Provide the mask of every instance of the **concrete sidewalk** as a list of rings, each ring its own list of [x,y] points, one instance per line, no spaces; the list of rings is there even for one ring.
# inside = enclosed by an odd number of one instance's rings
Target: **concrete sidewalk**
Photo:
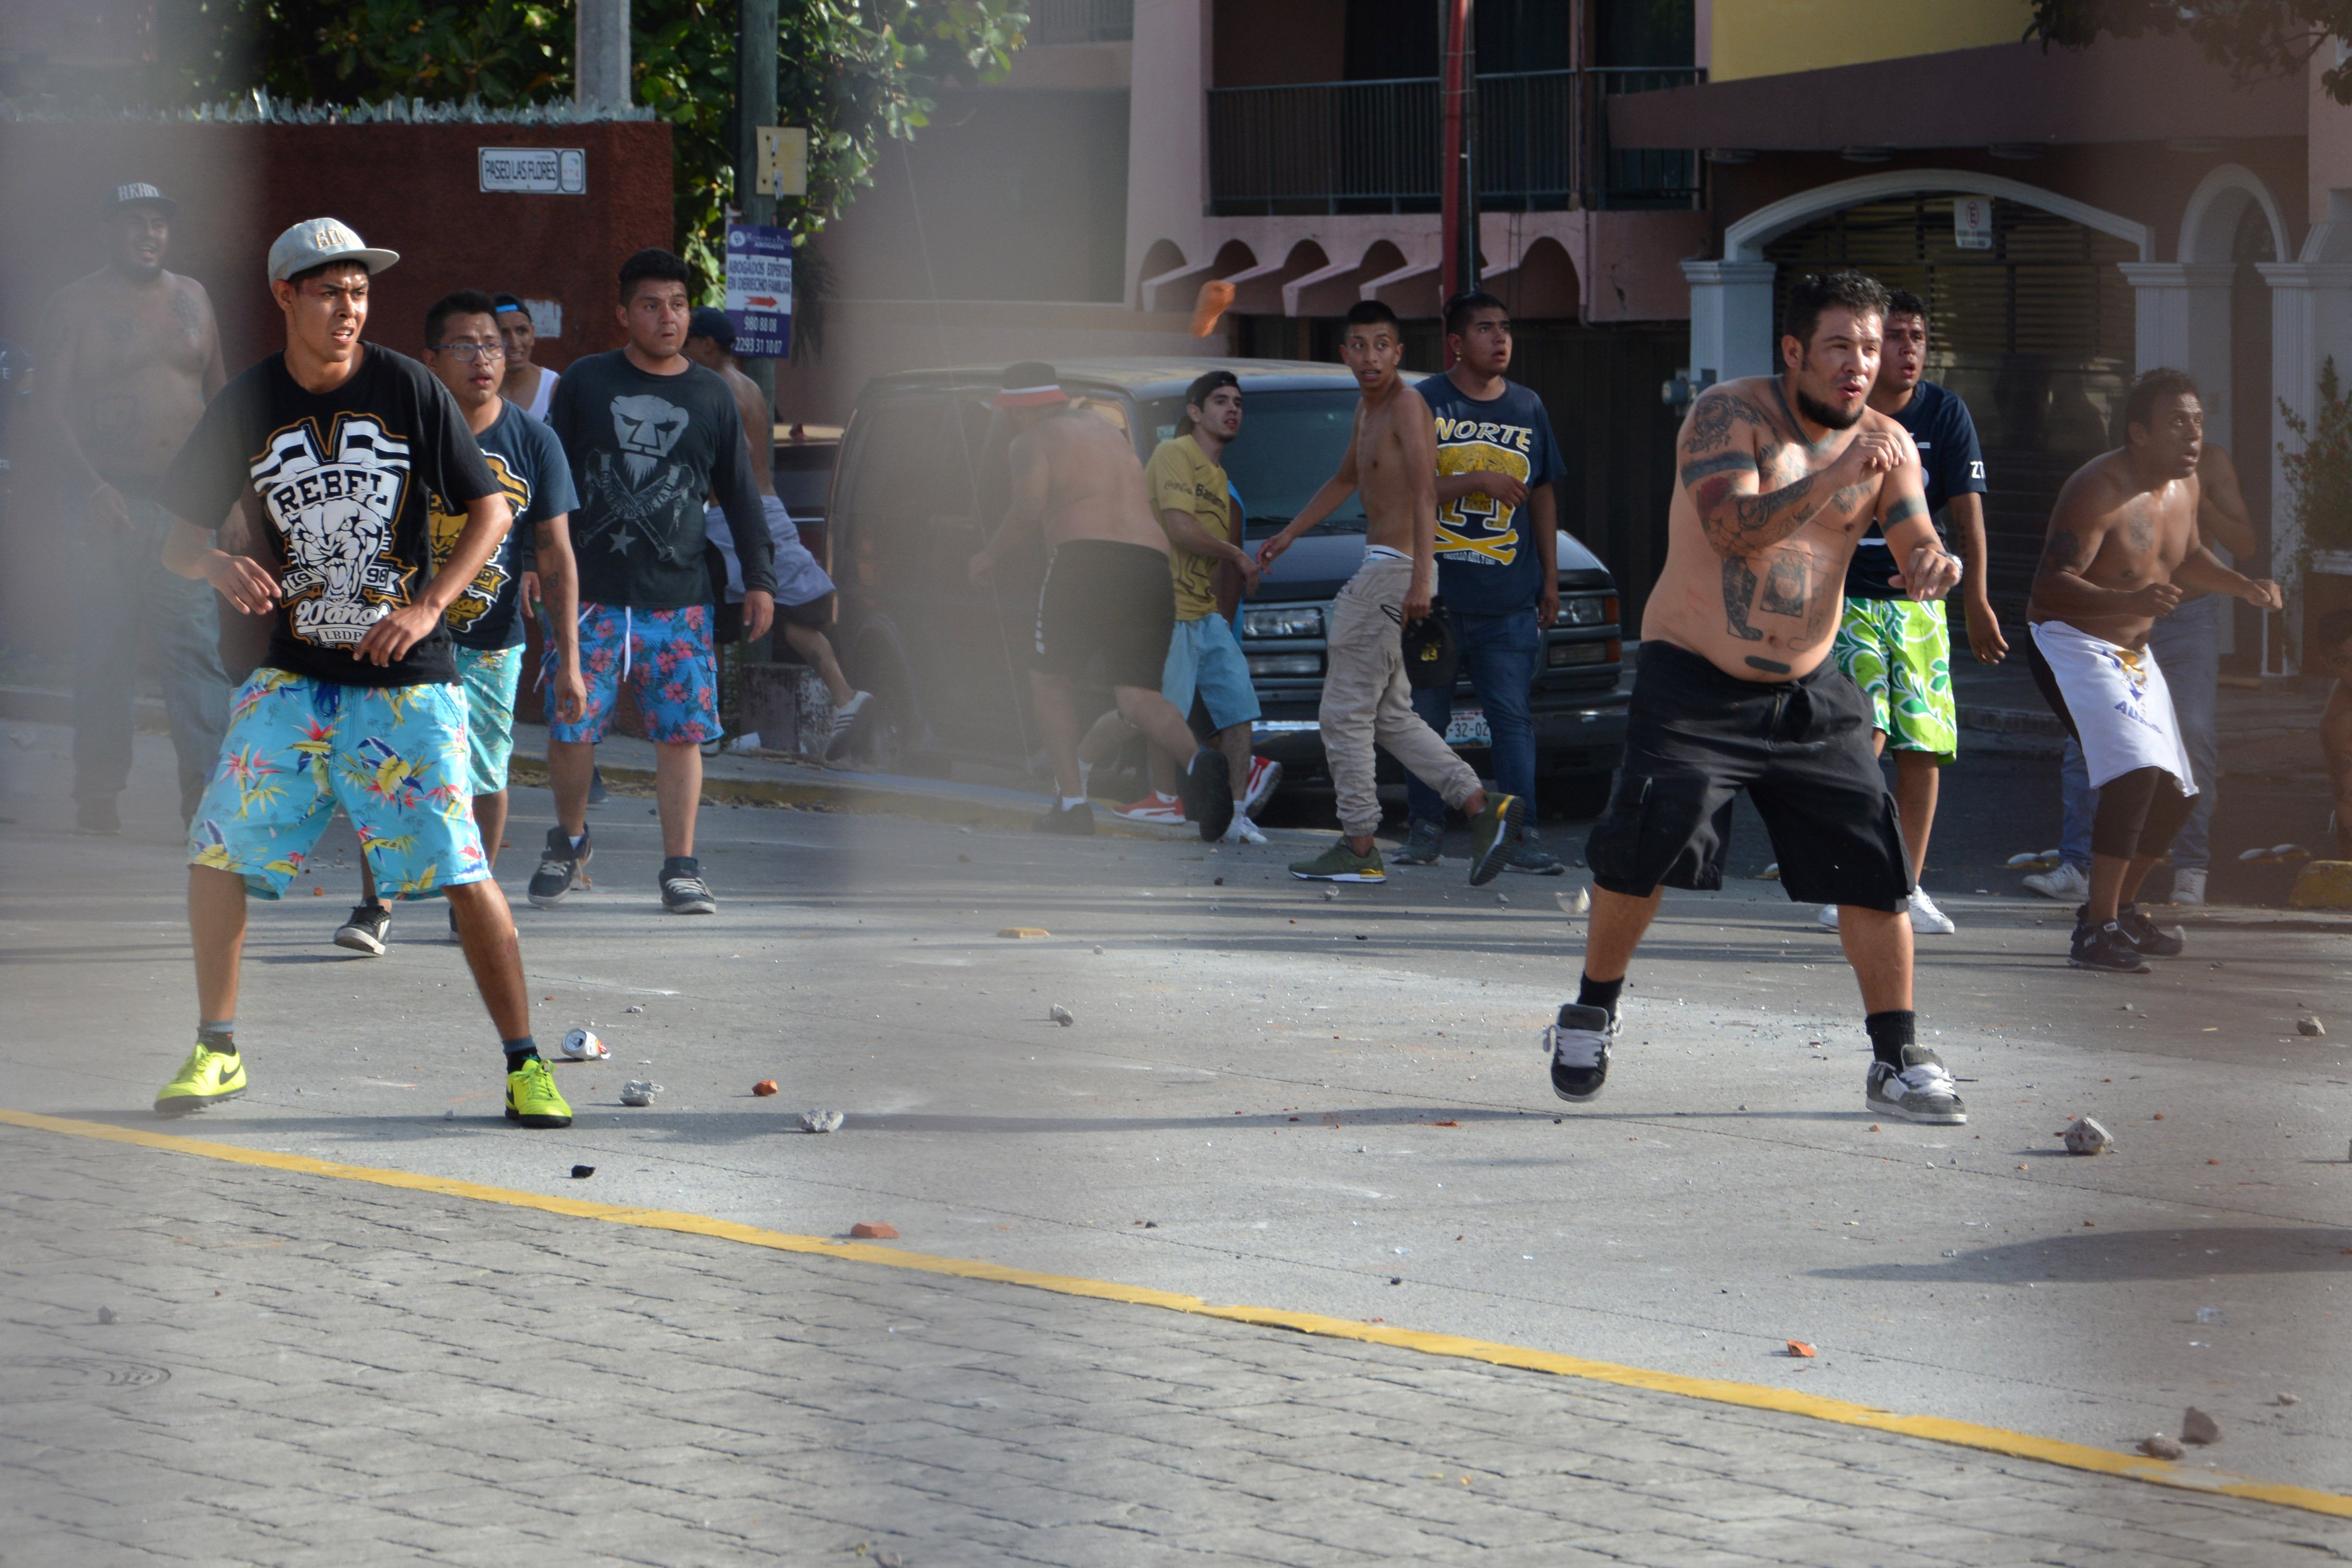
[[[890,1568],[1189,1563],[1579,1565],[1884,1565],[2304,1563],[2352,1552],[2352,1522],[1758,1411],[1015,1288],[761,1251],[730,1243],[7,1128],[0,1135],[10,1244],[0,1266],[0,1490],[10,1564],[186,1563],[359,1568],[398,1562],[874,1563]]]

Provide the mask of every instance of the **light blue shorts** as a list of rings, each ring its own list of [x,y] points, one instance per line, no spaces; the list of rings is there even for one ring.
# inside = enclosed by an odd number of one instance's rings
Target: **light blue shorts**
[[[468,773],[470,792],[476,795],[499,794],[507,788],[513,740],[514,708],[526,649],[519,645],[499,649],[478,649],[460,645],[453,648],[460,685],[467,698],[470,761]]]
[[[1262,714],[1245,659],[1229,622],[1214,614],[1176,622],[1163,673],[1161,694],[1189,719],[1196,691],[1202,699],[1217,731],[1255,721]]]
[[[434,684],[383,689],[339,685],[263,667],[236,692],[224,744],[190,828],[189,863],[241,874],[251,894],[275,900],[299,870],[340,804],[351,818],[382,896],[420,897],[489,877],[471,809],[467,699],[456,684]]]

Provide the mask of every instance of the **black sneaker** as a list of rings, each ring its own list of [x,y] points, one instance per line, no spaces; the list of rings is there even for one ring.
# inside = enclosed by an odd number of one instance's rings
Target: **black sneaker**
[[[1095,835],[1095,823],[1090,803],[1082,801],[1076,805],[1066,808],[1057,805],[1032,821],[1032,831],[1060,835],[1089,837]]]
[[[664,909],[672,914],[714,914],[717,908],[717,899],[700,874],[698,860],[691,857],[675,857],[665,860],[658,880]]]
[[[1612,1044],[1618,1030],[1618,1019],[1606,1009],[1570,1003],[1559,1007],[1556,1024],[1546,1031],[1541,1041],[1551,1058],[1550,1075],[1557,1097],[1570,1101],[1589,1101],[1600,1093],[1605,1082]]]
[[[2154,957],[2171,957],[2179,955],[2184,950],[2185,941],[2178,930],[2168,931],[2160,928],[2135,904],[2127,904],[2119,910],[2116,922],[2132,943],[2143,955]]]
[[[1397,865],[1436,865],[1442,859],[1443,830],[1441,824],[1415,818],[1411,823],[1406,838],[1399,847],[1389,854],[1388,858]]]
[[[1202,840],[1214,843],[1223,837],[1234,816],[1230,769],[1221,752],[1206,747],[1198,748],[1183,778],[1179,781],[1179,794],[1186,808],[1187,816],[1197,824]]]
[[[1968,1120],[1963,1102],[1947,1068],[1934,1050],[1915,1045],[1904,1047],[1902,1070],[1874,1059],[1865,1076],[1865,1107],[1868,1111],[1926,1124],[1961,1125]]]
[[[2120,973],[2149,973],[2151,968],[2117,920],[2094,926],[2087,918],[2080,918],[2073,934],[2069,961],[2073,966]]]
[[[541,863],[529,882],[528,896],[530,904],[544,909],[553,909],[576,885],[585,885],[585,868],[593,853],[591,837],[584,832],[576,849],[560,824],[550,829]]]
[[[374,956],[385,953],[391,916],[388,907],[381,903],[363,903],[353,908],[348,920],[334,934],[334,945]]]
[[[89,836],[116,836],[121,831],[118,803],[112,796],[92,796],[78,798],[76,833]]]

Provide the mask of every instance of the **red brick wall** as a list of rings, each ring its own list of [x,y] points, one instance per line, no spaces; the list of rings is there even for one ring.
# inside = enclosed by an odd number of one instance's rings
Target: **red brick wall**
[[[374,283],[368,338],[411,354],[422,349],[422,313],[441,294],[466,286],[562,302],[562,338],[541,341],[539,362],[560,369],[580,354],[618,346],[615,270],[633,250],[673,243],[670,128],[649,121],[568,125],[236,125],[124,123],[0,123],[0,337],[31,346],[46,299],[60,285],[103,264],[100,202],[117,183],[148,180],[181,203],[167,266],[205,284],[219,317],[230,374],[282,346],[282,323],[266,287],[266,252],[278,232],[306,216],[334,216],[403,258]],[[19,647],[63,635],[70,602],[57,591],[60,540],[37,458],[16,439],[19,468],[0,552],[0,641]],[[580,147],[587,153],[583,195],[492,195],[478,191],[477,149],[485,146]]]

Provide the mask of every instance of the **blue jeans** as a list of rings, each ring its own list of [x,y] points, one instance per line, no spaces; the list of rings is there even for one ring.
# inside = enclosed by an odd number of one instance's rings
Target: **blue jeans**
[[[2220,616],[2227,610],[2224,602],[2210,594],[2188,602],[2171,615],[2155,621],[2148,644],[2165,678],[2199,793],[2190,817],[2174,840],[2170,853],[2175,869],[2205,868],[2210,861],[2210,825],[2217,796],[2219,746],[2216,716]],[[2099,792],[2090,785],[2084,754],[2075,741],[2066,740],[2062,762],[2063,860],[2086,871],[2091,865],[2093,820],[2096,812]]]
[[[162,566],[161,551],[172,519],[152,501],[128,497],[131,527],[119,541],[85,531],[73,672],[75,796],[112,800],[128,784],[143,634],[152,639],[175,752],[183,818],[192,816],[218,755],[227,725],[231,689],[218,653],[218,621],[213,589],[205,582],[181,578]]]
[[[1452,615],[1461,659],[1492,732],[1492,774],[1496,789],[1528,801],[1531,816],[1536,782],[1536,749],[1529,695],[1544,645],[1533,605],[1508,615]],[[1412,708],[1424,721],[1443,736],[1452,715],[1454,691],[1451,687],[1417,689],[1412,695]],[[1441,796],[1416,776],[1408,775],[1409,813],[1412,821],[1443,824],[1446,805]]]

